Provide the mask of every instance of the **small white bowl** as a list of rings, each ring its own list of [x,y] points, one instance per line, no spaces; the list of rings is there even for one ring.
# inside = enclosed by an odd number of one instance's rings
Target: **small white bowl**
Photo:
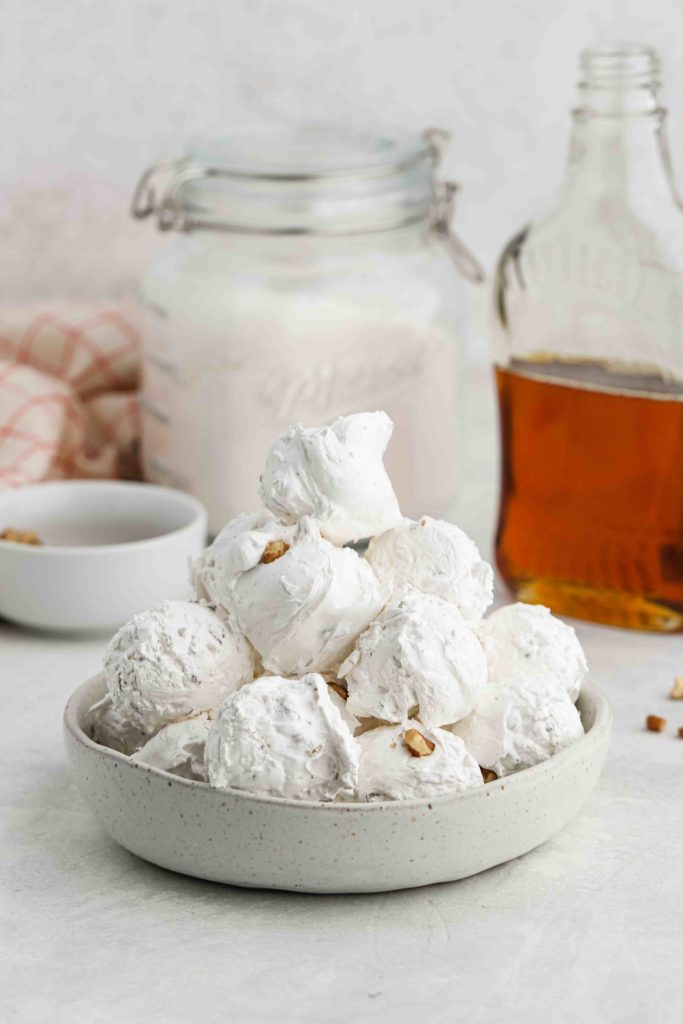
[[[42,483],[0,493],[0,532],[9,527],[37,532],[44,542],[40,547],[0,540],[0,616],[29,626],[52,630],[71,631],[115,629],[136,613],[164,599],[190,596],[188,560],[203,548],[206,538],[206,509],[197,499],[179,491],[149,484],[114,481],[63,481]]]
[[[162,867],[193,876],[236,885],[324,893],[371,892],[413,887],[462,878],[517,857],[546,841],[568,823],[584,803],[599,778],[609,741],[612,716],[606,699],[594,685],[585,686],[578,703],[586,736],[543,763],[471,791],[419,800],[359,804],[315,803],[254,796],[233,790],[220,790],[133,762],[128,757],[93,743],[84,730],[87,709],[105,693],[104,681],[100,675],[79,688],[67,704],[64,719],[65,744],[74,781],[94,816],[116,841],[131,852]]]

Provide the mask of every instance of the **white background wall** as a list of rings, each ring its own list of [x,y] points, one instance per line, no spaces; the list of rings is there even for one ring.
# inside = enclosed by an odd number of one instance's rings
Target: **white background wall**
[[[445,169],[465,185],[459,213],[460,230],[489,267],[505,239],[556,189],[563,166],[579,48],[593,42],[613,39],[642,40],[662,47],[673,154],[683,171],[683,2],[677,0],[375,0],[5,0],[0,26],[5,51],[0,64],[2,87],[0,107],[0,303],[46,297],[122,295],[158,239],[151,225],[133,223],[128,216],[128,200],[139,172],[158,156],[179,154],[188,135],[227,132],[231,124],[259,119],[308,117],[389,121],[419,128],[433,124],[450,128],[455,136]]]

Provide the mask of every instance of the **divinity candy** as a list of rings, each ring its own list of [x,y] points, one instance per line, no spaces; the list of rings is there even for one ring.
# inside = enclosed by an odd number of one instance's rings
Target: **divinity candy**
[[[370,566],[350,548],[339,548],[322,538],[315,519],[305,516],[294,526],[286,526],[268,518],[246,518],[227,527],[195,568],[195,574],[212,600],[218,602],[258,651],[265,669],[278,674],[300,675],[310,672],[334,672],[351,649],[357,637],[378,614],[384,602],[381,589]],[[282,552],[279,557],[270,557],[271,553]]]
[[[209,783],[220,788],[232,788],[260,795],[327,802],[338,797],[354,797],[358,782],[358,747],[340,712],[331,699],[327,683],[319,674],[309,674],[300,679],[264,677],[246,685],[226,700],[217,713],[207,742],[206,763]]]
[[[481,786],[483,781],[478,763],[458,737],[440,728],[429,729],[412,719],[397,726],[375,728],[359,736],[360,760],[358,795],[360,800],[395,800],[425,798],[453,791],[462,791]],[[410,742],[406,743],[406,737],[413,730],[426,742],[422,749],[428,751],[421,756],[411,752]]]
[[[360,637],[354,650],[338,670],[348,685],[348,709],[357,716],[370,716],[391,722],[403,722],[415,709],[424,725],[439,726],[455,722],[470,712],[486,682],[486,659],[480,642],[455,607],[439,598],[411,589],[400,599],[389,603],[381,614]]]
[[[216,707],[223,699],[254,675],[255,659],[253,649],[245,637],[236,631],[224,615],[200,603],[176,600],[165,602],[137,615],[114,635],[105,652],[104,669],[109,696],[119,715],[147,735],[151,735],[166,723]]]
[[[475,544],[461,529],[450,523],[425,516],[416,522],[409,520],[373,538],[365,556],[381,584],[385,585],[393,598],[398,597],[410,587],[453,603],[468,623],[477,623],[493,599],[493,571],[490,565],[483,561]]]
[[[285,522],[294,523],[304,516],[312,516],[319,525],[321,535],[338,545],[367,538],[386,530],[400,522],[401,514],[396,496],[383,464],[383,456],[393,431],[393,423],[383,411],[340,417],[328,426],[317,428],[294,427],[273,443],[267,457],[265,469],[261,479],[260,496],[265,506],[276,516]]]
[[[500,777],[541,762],[580,738],[584,731],[575,704],[588,667],[574,630],[537,605],[513,604],[483,618],[493,597],[493,573],[472,540],[455,525],[426,516],[414,521],[403,518],[382,460],[394,426],[384,412],[351,414],[320,428],[293,427],[272,444],[261,479],[262,510],[232,519],[190,567],[196,601],[167,601],[132,618],[110,641],[103,660],[107,695],[88,712],[87,727],[94,740],[126,755],[146,769],[261,797],[320,802],[431,799],[480,787],[492,773]],[[370,538],[364,557],[346,545]]]

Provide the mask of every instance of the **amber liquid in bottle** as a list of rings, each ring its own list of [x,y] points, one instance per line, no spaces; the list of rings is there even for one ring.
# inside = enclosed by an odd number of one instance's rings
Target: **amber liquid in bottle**
[[[508,368],[496,370],[499,401],[502,449],[502,487],[496,550],[499,571],[521,601],[546,604],[558,613],[619,626],[660,631],[683,630],[683,386],[659,379],[614,373],[597,364],[555,363],[513,361]]]

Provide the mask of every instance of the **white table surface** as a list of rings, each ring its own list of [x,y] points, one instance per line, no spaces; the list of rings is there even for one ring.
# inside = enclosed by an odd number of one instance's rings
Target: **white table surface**
[[[683,704],[666,700],[674,675],[683,673],[683,637],[657,637],[579,625],[595,679],[606,691],[614,710],[614,737],[601,783],[581,813],[560,835],[521,859],[458,883],[382,895],[321,897],[231,888],[175,875],[136,859],[109,839],[91,817],[70,782],[61,740],[61,712],[71,690],[98,668],[105,639],[58,639],[0,624],[0,732],[1,901],[0,1020],[33,1024],[185,1022],[331,1024],[477,1022],[627,1022],[653,1024],[683,1020],[683,743],[672,726],[683,725]],[[477,391],[472,416],[477,443],[472,449],[468,494],[461,520],[481,541],[490,534],[493,488],[491,407],[487,392]],[[642,727],[648,712],[670,719],[667,734],[649,734]]]

